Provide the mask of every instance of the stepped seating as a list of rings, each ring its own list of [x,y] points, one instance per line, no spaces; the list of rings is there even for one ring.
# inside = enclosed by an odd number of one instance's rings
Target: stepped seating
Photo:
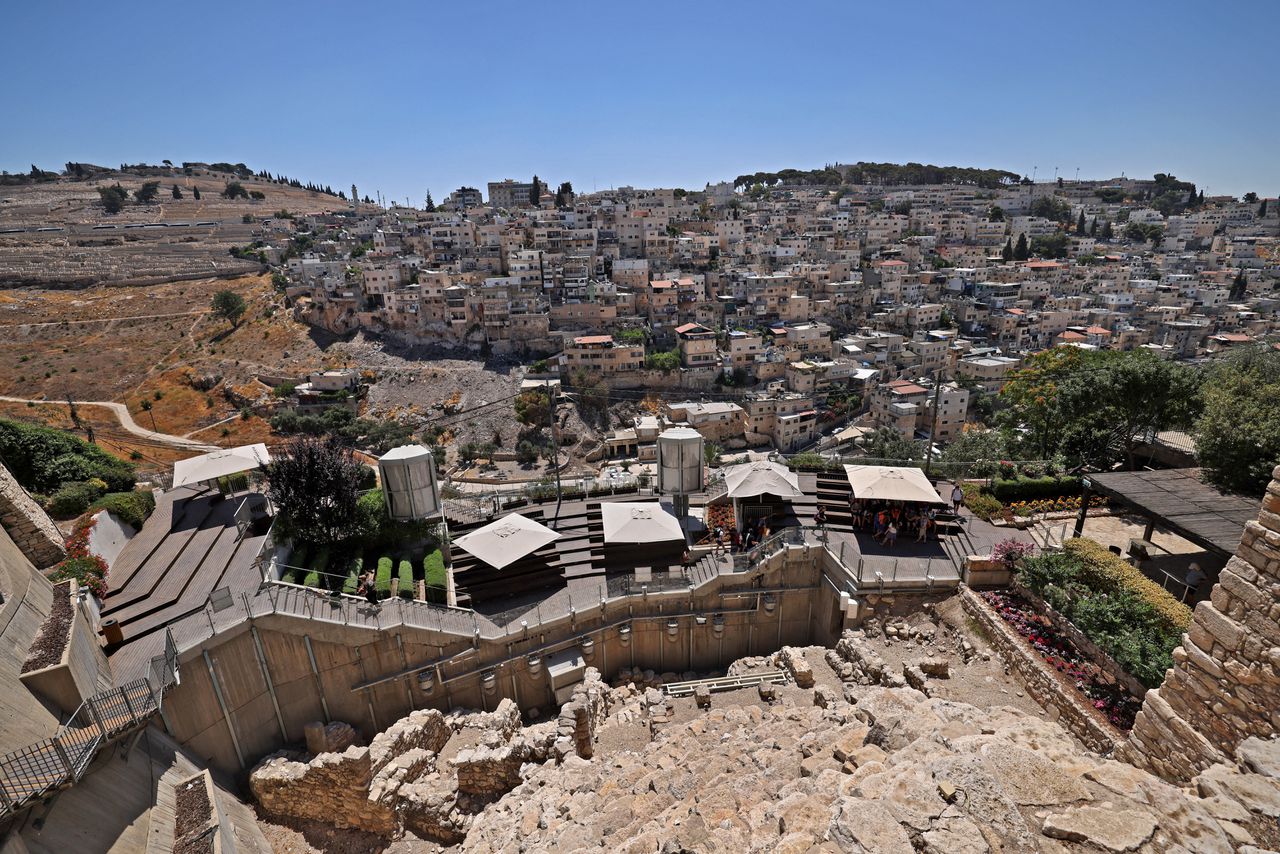
[[[120,553],[108,577],[109,589],[104,606],[109,607],[126,599],[130,600],[148,597],[167,569],[186,547],[188,543],[206,524],[216,505],[208,500],[184,500],[181,494],[170,493],[162,497],[164,514],[159,508],[145,523],[142,531],[129,542]]]

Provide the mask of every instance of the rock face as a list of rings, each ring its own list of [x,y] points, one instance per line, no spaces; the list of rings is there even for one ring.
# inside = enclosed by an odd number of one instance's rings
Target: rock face
[[[1128,742],[1119,749],[1124,758],[1175,782],[1185,782],[1197,773],[1235,753],[1237,746],[1250,737],[1268,738],[1280,728],[1280,600],[1280,470],[1276,468],[1256,520],[1246,523],[1236,554],[1223,569],[1208,601],[1198,602],[1182,646],[1174,651],[1175,664],[1159,689],[1148,692]]]
[[[639,750],[622,750],[588,763],[578,759],[526,769],[526,779],[475,819],[461,847],[465,851],[717,851],[994,852],[1231,852],[1251,842],[1279,804],[1275,780],[1231,766],[1216,766],[1200,785],[1204,793],[1174,788],[1145,771],[1082,751],[1060,726],[1008,707],[988,710],[926,696],[909,688],[863,690],[856,706],[823,692],[823,705],[803,705],[781,693],[776,703],[712,707],[685,723],[673,722]]]

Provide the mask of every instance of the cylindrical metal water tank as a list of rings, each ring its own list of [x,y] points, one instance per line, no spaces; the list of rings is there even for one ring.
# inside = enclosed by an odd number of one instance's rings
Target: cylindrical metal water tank
[[[704,484],[704,438],[695,429],[678,427],[666,430],[657,437],[658,488],[661,493],[673,495],[685,495],[702,491]]]
[[[385,504],[389,517],[399,520],[423,519],[441,514],[441,506],[433,456],[429,448],[416,444],[393,448],[379,459],[378,464]]]

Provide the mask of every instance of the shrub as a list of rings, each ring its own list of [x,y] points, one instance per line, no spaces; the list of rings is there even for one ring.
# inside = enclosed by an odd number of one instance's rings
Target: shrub
[[[1192,616],[1191,608],[1179,601],[1158,584],[1145,577],[1141,572],[1097,542],[1084,538],[1073,538],[1064,543],[1066,553],[1075,556],[1082,565],[1081,580],[1085,585],[1099,592],[1129,592],[1151,605],[1154,611],[1169,629],[1181,633],[1189,627]]]
[[[804,452],[792,456],[788,459],[788,463],[791,468],[800,469],[816,469],[825,470],[831,466],[830,462],[820,454],[813,452]]]
[[[355,595],[359,585],[359,578],[363,570],[362,569],[363,562],[362,558],[357,557],[353,563],[350,571],[343,583],[341,589],[343,593]]]
[[[398,592],[403,595],[407,591],[411,598],[414,589],[413,566],[412,562],[406,559],[403,559],[399,562],[397,575],[398,579]]]
[[[989,520],[1000,512],[1003,506],[999,500],[983,491],[979,484],[963,483],[961,487],[965,497],[965,506],[977,517],[984,520]]]
[[[1119,666],[1149,687],[1158,686],[1172,663],[1172,651],[1180,642],[1183,628],[1173,624],[1159,606],[1132,587],[1126,587],[1115,581],[1122,575],[1109,566],[1104,577],[1089,558],[1081,557],[1079,548],[1072,548],[1071,543],[1084,543],[1101,548],[1091,541],[1071,540],[1064,552],[1026,558],[1018,568],[1018,581],[1041,597],[1109,655]],[[1105,549],[1104,554],[1128,565]],[[1083,550],[1088,553],[1093,550],[1086,546]]]
[[[380,595],[384,595],[389,594],[390,588],[390,583],[393,567],[393,561],[391,557],[384,557],[379,558],[375,576],[375,587]]]
[[[441,602],[446,601],[447,571],[444,565],[443,555],[440,549],[434,549],[423,558],[423,574],[427,597],[428,601]]]
[[[20,484],[31,492],[52,493],[65,483],[100,478],[106,485],[107,491],[127,491],[134,487],[134,471],[130,464],[75,436],[54,429],[0,419],[0,457]]]
[[[56,518],[65,519],[73,518],[82,514],[104,493],[96,484],[85,481],[68,483],[57,490],[50,499],[47,506],[48,512]]]
[[[146,520],[155,509],[156,503],[154,494],[150,491],[110,492],[96,500],[89,509],[94,510],[105,510],[113,514],[136,530],[140,530]]]
[[[1013,501],[1078,495],[1082,490],[1080,477],[1046,477],[1032,478],[1019,476],[1009,479],[997,479],[987,491],[1002,503],[1008,503]]]

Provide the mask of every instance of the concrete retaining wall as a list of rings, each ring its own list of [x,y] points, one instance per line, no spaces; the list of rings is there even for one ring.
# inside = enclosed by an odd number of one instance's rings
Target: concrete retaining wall
[[[311,721],[349,721],[366,740],[416,708],[492,710],[502,698],[510,698],[524,711],[547,719],[559,709],[545,669],[533,675],[526,658],[534,650],[543,655],[593,639],[593,648],[587,664],[606,674],[634,665],[661,673],[708,672],[741,657],[767,655],[789,644],[833,643],[845,626],[838,595],[820,576],[819,549],[794,546],[776,555],[761,573],[726,576],[697,590],[636,595],[525,630],[517,623],[502,640],[478,640],[412,627],[379,630],[274,614],[237,627],[182,655],[181,682],[166,698],[165,716],[173,736],[216,768],[237,773],[283,745],[304,742],[304,726]],[[482,674],[492,669],[497,680],[490,694],[481,689]],[[724,631],[715,632],[712,614],[724,615]],[[432,674],[430,686],[419,681],[415,667]],[[766,611],[763,591],[772,591],[772,611]],[[674,639],[668,632],[667,620],[679,621]],[[698,613],[709,618],[700,626],[693,617]]]

